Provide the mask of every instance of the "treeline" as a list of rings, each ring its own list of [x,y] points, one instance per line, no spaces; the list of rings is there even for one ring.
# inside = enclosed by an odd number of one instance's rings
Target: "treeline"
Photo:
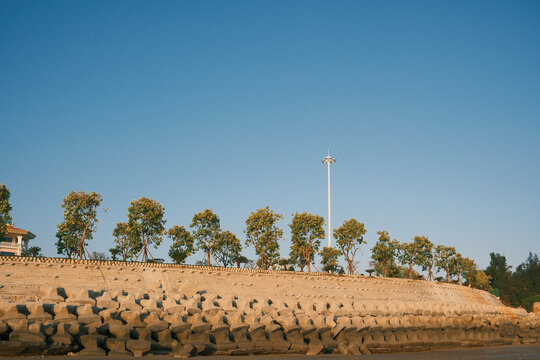
[[[167,229],[164,208],[158,201],[144,197],[131,202],[128,208],[125,221],[120,222],[114,227],[112,246],[109,250],[112,260],[154,262],[164,261],[152,256],[151,249],[159,247],[166,237],[170,240],[168,255],[175,263],[182,264],[189,257],[199,252],[203,257],[196,264],[213,266],[242,267],[296,271],[312,270],[335,273],[359,274],[357,256],[367,231],[364,224],[355,219],[347,220],[332,232],[336,247],[321,247],[321,242],[326,236],[324,228],[325,221],[323,217],[305,212],[293,214],[290,225],[291,244],[288,258],[280,257],[280,243],[283,238],[283,229],[277,224],[285,218],[267,207],[253,211],[245,221],[244,241],[231,231],[222,228],[219,216],[209,209],[194,214],[189,225],[176,224]],[[381,230],[377,241],[371,250],[370,268],[365,270],[370,275],[449,282],[471,286],[492,292],[508,305],[525,307],[529,312],[533,299],[540,300],[540,263],[537,255],[530,254],[528,259],[512,272],[503,255],[491,253],[491,264],[483,271],[479,269],[474,260],[463,256],[453,247],[433,244],[427,236],[415,236],[411,242],[400,242],[391,238],[387,231]],[[89,252],[87,247],[95,232],[99,222],[98,215],[103,199],[102,194],[72,191],[61,203],[65,219],[58,225],[56,246],[58,254],[73,258],[109,259],[109,255],[102,252]],[[9,190],[0,183],[0,225],[10,221]],[[40,256],[42,250],[38,247],[30,247],[22,256]],[[250,260],[241,253],[246,248],[253,248],[258,259]],[[319,269],[315,261],[317,254],[321,260]],[[5,233],[5,227],[0,229],[0,241]],[[342,258],[345,267],[339,265]]]
[[[144,197],[131,202],[127,210],[126,220],[117,224],[113,232],[113,247],[109,250],[112,258],[125,261],[160,261],[152,257],[151,248],[160,246],[164,238],[170,238],[169,256],[175,263],[183,263],[198,251],[203,255],[198,264],[224,266],[249,266],[264,269],[275,269],[356,274],[362,273],[356,267],[356,257],[367,231],[364,224],[355,219],[346,220],[341,226],[333,230],[335,248],[321,247],[321,242],[326,236],[324,228],[325,221],[323,217],[305,212],[293,214],[290,225],[291,245],[288,258],[280,258],[280,242],[283,238],[283,229],[277,225],[284,217],[267,207],[253,211],[245,221],[245,242],[240,241],[236,234],[222,228],[219,216],[209,209],[195,214],[188,226],[178,224],[166,229],[165,209],[158,201]],[[452,247],[434,244],[425,236],[415,236],[413,241],[401,243],[391,239],[387,231],[379,231],[378,241],[371,250],[372,268],[366,271],[381,276],[422,279],[419,269],[426,272],[426,279],[467,284],[484,289],[489,289],[489,279],[483,271],[478,270],[474,260],[463,256]],[[96,257],[96,253],[91,255],[86,248],[88,241],[92,239],[98,219],[97,213],[103,197],[98,193],[72,192],[63,200],[64,220],[58,227],[56,247],[59,254],[77,258]],[[258,258],[253,263],[242,254],[242,249],[252,247]],[[444,278],[434,278],[434,272],[444,271]],[[319,269],[315,261],[317,255],[321,258]],[[340,259],[344,259],[345,269],[340,264]]]
[[[540,261],[538,255],[529,253],[528,257],[525,262],[516,267],[515,271],[511,271],[511,266],[507,265],[506,257],[497,253],[490,253],[490,263],[485,272],[490,278],[490,284],[493,288],[493,293],[500,298],[503,303],[515,307],[521,306],[528,311],[532,311],[532,304],[535,302],[540,302]]]
[[[474,260],[463,256],[453,247],[433,244],[427,236],[415,236],[413,241],[400,243],[396,239],[392,240],[387,231],[378,231],[379,238],[372,249],[371,264],[373,268],[369,272],[374,272],[378,275],[414,279],[425,279],[426,277],[417,272],[418,268],[426,272],[428,281],[435,280],[468,285],[485,290],[490,290],[489,277],[484,271],[480,270]],[[444,273],[444,277],[434,277],[434,270]]]

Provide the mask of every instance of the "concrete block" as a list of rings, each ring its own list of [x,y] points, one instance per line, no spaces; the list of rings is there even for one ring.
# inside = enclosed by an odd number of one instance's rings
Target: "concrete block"
[[[65,301],[65,298],[59,295],[58,292],[58,288],[56,287],[46,287],[42,289],[42,294],[40,297],[41,302],[50,304],[54,304]]]
[[[107,309],[117,309],[120,307],[120,303],[116,301],[113,300],[110,293],[106,291],[102,293],[102,295],[96,298],[96,305],[98,308]]]
[[[105,350],[100,346],[103,346],[105,342],[105,337],[98,335],[80,335],[80,341],[83,347],[83,349],[78,353],[83,356],[102,356],[106,355]]]
[[[102,318],[96,313],[98,309],[94,306],[89,304],[85,304],[83,305],[79,305],[76,310],[77,312],[77,320],[82,323],[86,324],[97,323],[102,323]]]
[[[126,343],[126,348],[136,357],[141,357],[150,351],[151,347],[151,341],[147,340],[128,340]]]
[[[178,343],[174,346],[172,350],[173,353],[173,357],[178,358],[186,358],[195,356],[197,354],[196,349],[192,344],[186,344]]]
[[[105,346],[109,351],[107,355],[110,356],[127,356],[131,355],[131,351],[130,353],[126,348],[126,339],[114,338],[107,338],[105,342]]]
[[[75,311],[73,306],[69,306],[69,308],[67,303],[59,303],[55,305],[54,306],[54,321],[57,322],[64,322],[77,321],[77,316],[71,311]]]
[[[96,305],[96,301],[89,296],[89,294],[88,290],[83,288],[84,289],[72,289],[71,291],[67,290],[66,290],[69,294],[68,298],[64,301],[69,305],[89,305],[94,306]]]

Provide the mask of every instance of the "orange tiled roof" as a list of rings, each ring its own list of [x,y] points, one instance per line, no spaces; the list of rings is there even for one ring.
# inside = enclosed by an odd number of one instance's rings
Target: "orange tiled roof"
[[[35,237],[35,235],[29,231],[15,227],[9,224],[7,224],[7,228],[8,234],[10,233],[20,235],[25,235],[30,239],[36,238]]]

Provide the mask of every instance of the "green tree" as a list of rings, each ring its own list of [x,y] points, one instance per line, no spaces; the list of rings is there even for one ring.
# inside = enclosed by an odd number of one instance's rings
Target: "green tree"
[[[342,254],[341,250],[335,248],[329,247],[325,247],[320,251],[321,259],[322,257],[321,263],[323,266],[323,271],[330,273],[343,273],[344,271],[342,267],[338,264],[338,259]]]
[[[454,257],[453,272],[456,276],[457,274],[457,283],[461,285],[461,280],[463,261],[463,257],[460,253],[456,253],[456,256]]]
[[[508,292],[500,295],[514,307],[520,306],[524,308],[528,311],[532,311],[532,303],[539,300],[540,292],[540,261],[537,255],[530,252],[525,262],[517,266],[515,271],[512,275],[508,288]]]
[[[135,244],[141,244],[132,238],[129,225],[125,222],[118,223],[113,231],[114,241],[115,247],[109,250],[113,256],[113,260],[116,260],[116,255],[121,255],[124,262],[128,260],[133,258],[140,250],[140,248],[134,248]],[[114,250],[115,255],[112,254]]]
[[[250,263],[252,261],[248,259],[248,258],[243,255],[240,255],[236,260],[236,262],[237,268],[241,268],[242,265],[246,265]]]
[[[116,261],[118,260],[118,256],[121,255],[121,252],[119,248],[118,247],[114,247],[109,249],[109,254],[110,252],[112,261]]]
[[[293,263],[292,265],[291,263],[291,259],[289,258],[280,258],[277,260],[277,264],[283,272],[284,271],[291,270],[291,267],[294,269]],[[295,270],[292,270],[293,271]]]
[[[235,264],[238,265],[241,255],[242,246],[240,241],[235,234],[229,231],[222,231],[218,236],[218,238],[215,255],[217,260],[225,267],[229,267]]]
[[[450,282],[450,276],[452,271],[455,267],[456,251],[454,247],[448,247],[441,245],[437,245],[435,248],[435,264],[438,270],[444,270],[446,273],[446,282]]]
[[[41,250],[42,250],[40,247],[34,246],[22,251],[22,256],[35,257],[42,257]]]
[[[89,258],[92,260],[109,260],[108,256],[103,252],[99,252],[93,251]]]
[[[466,280],[466,285],[472,286],[473,284],[473,279],[475,275],[478,270],[477,266],[474,260],[466,257],[461,258],[461,272]]]
[[[271,265],[279,256],[279,241],[283,235],[283,230],[277,226],[277,222],[283,218],[283,215],[273,212],[268,206],[263,209],[259,209],[254,212],[251,212],[250,216],[246,219],[246,230],[244,230],[246,237],[246,246],[252,245],[255,249],[256,254],[259,256],[258,262],[258,266],[263,269],[268,269]]]
[[[168,232],[168,236],[172,239],[173,243],[170,247],[168,254],[175,263],[180,264],[184,263],[187,258],[193,254],[194,250],[194,240],[190,232],[182,226],[174,225]]]
[[[487,275],[484,271],[477,271],[474,276],[474,280],[473,281],[474,287],[481,290],[490,291],[492,290],[492,286],[490,284],[491,280],[491,276]]]
[[[12,208],[9,201],[10,199],[10,192],[8,188],[4,184],[0,183],[0,241],[4,241],[7,234],[7,224],[12,222],[12,219],[10,215]]]
[[[137,254],[136,259],[142,255],[142,261],[147,262],[151,258],[154,260],[148,248],[152,244],[156,249],[161,244],[165,230],[164,208],[160,203],[155,200],[144,197],[132,201],[128,209],[128,224],[129,238],[133,249],[140,249],[140,252]]]
[[[399,260],[402,265],[407,265],[408,270],[407,271],[407,277],[412,278],[413,265],[415,264],[415,261],[417,254],[418,249],[413,241],[409,243],[403,243],[399,244],[398,249],[397,256]]]
[[[342,226],[334,230],[333,238],[336,239],[336,244],[347,261],[347,270],[349,274],[354,274],[355,270],[357,271],[354,265],[354,259],[358,250],[360,249],[360,245],[366,243],[363,238],[363,236],[366,232],[364,224],[359,222],[355,219],[345,220]]]
[[[431,281],[433,276],[433,272],[432,271],[434,263],[434,259],[433,248],[434,246],[427,236],[415,236],[414,241],[418,249],[416,259],[416,263],[421,266],[423,271],[428,271],[429,282]]]
[[[291,254],[291,258],[296,257],[298,259],[300,257],[304,260],[299,263],[304,264],[308,267],[308,272],[311,272],[311,265],[320,245],[320,240],[326,236],[323,228],[324,222],[324,218],[318,215],[313,215],[305,212],[303,213],[294,213],[292,221],[290,225],[292,237]]]
[[[62,205],[64,216],[64,221],[58,225],[58,229],[56,236],[58,240],[56,244],[58,254],[64,254],[71,258],[75,253],[80,260],[90,254],[86,248],[87,241],[91,240],[96,229],[96,225],[99,221],[97,218],[97,211],[103,200],[103,196],[95,192],[87,193],[83,191],[79,192],[72,191],[62,200]]]
[[[490,253],[490,264],[485,270],[486,275],[491,276],[491,286],[496,289],[499,289],[500,293],[502,294],[501,299],[506,300],[504,295],[509,293],[508,286],[511,280],[511,267],[507,263],[506,257],[500,254],[496,253]]]
[[[205,209],[205,210],[194,215],[190,227],[194,229],[193,234],[194,239],[197,240],[197,248],[205,253],[206,260],[206,264],[210,266],[211,262],[210,258],[212,257],[219,266],[220,264],[214,257],[214,253],[217,249],[217,245],[216,243],[219,239],[219,235],[221,231],[220,226],[220,218],[209,209]]]
[[[397,251],[399,244],[398,240],[391,240],[388,232],[383,230],[376,232],[379,236],[378,240],[375,245],[371,250],[372,254],[371,258],[376,262],[374,267],[377,271],[376,265],[378,264],[382,268],[382,272],[385,278],[388,276],[388,270],[389,266],[394,264]]]

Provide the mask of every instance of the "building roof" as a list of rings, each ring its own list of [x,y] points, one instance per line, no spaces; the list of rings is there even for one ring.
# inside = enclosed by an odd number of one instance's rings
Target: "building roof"
[[[22,235],[27,238],[30,239],[34,239],[36,236],[32,233],[30,231],[18,228],[15,227],[9,224],[7,224],[7,230],[8,234]]]

